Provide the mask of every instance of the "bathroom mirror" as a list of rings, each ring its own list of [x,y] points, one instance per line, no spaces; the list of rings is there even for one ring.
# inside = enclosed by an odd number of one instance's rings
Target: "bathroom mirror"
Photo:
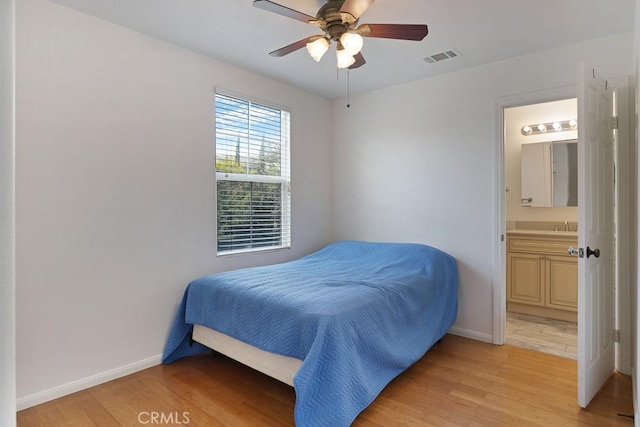
[[[555,141],[525,144],[521,145],[521,173],[522,181],[521,185],[522,207],[546,207],[577,206],[578,202],[577,167],[577,140]]]

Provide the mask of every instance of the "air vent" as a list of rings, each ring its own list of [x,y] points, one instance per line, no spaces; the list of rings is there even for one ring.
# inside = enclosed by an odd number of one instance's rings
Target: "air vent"
[[[424,60],[428,63],[432,64],[438,62],[439,62],[452,58],[457,57],[462,55],[458,51],[454,49],[453,49],[443,52],[437,53],[424,58]]]

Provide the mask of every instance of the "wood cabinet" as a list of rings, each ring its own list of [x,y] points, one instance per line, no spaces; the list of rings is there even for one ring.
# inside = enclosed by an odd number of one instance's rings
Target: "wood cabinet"
[[[538,233],[514,232],[507,235],[507,307],[508,311],[537,315],[565,320],[575,321],[577,316],[577,287],[578,283],[577,258],[568,254],[568,248],[572,246],[577,247],[577,235],[565,233]]]
[[[518,302],[531,305],[544,306],[545,302],[544,293],[545,267],[544,257],[536,254],[518,253],[507,253],[507,280],[509,284],[507,297],[509,302]]]

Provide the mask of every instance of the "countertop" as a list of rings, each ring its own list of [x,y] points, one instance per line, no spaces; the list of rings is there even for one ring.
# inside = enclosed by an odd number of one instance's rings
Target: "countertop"
[[[561,231],[539,230],[512,229],[514,230],[507,230],[507,234],[514,235],[528,235],[549,236],[558,236],[577,237],[577,231]]]

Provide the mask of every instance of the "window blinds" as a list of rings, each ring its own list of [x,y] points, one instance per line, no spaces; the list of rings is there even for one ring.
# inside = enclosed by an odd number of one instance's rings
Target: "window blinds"
[[[290,189],[289,154],[290,115],[287,111],[218,93],[216,97],[216,163],[217,197],[217,236],[219,253],[290,246]]]

